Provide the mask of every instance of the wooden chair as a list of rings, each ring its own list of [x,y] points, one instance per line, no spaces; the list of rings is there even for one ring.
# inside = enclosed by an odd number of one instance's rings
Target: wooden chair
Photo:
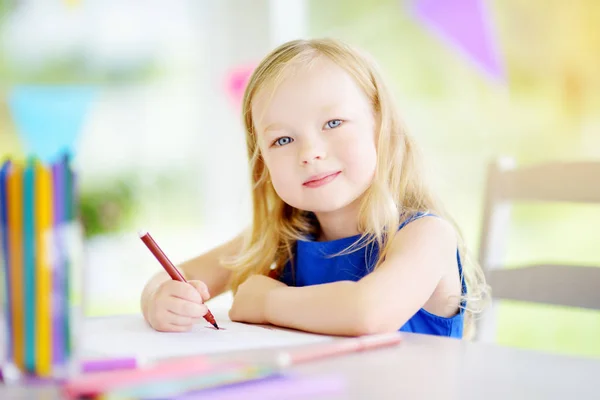
[[[492,291],[492,301],[490,306],[478,320],[476,338],[489,343],[495,341],[498,300],[504,299],[600,310],[600,268],[571,265],[531,265],[513,269],[505,269],[503,261],[510,218],[511,203],[522,201],[555,202],[600,203],[600,162],[551,163],[521,168],[516,168],[512,159],[501,159],[489,165],[479,255],[479,261]],[[597,239],[600,247],[600,232]]]

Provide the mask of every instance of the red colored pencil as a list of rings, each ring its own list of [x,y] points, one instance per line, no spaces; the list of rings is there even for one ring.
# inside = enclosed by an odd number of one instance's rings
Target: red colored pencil
[[[392,333],[390,334],[382,334],[346,339],[339,339],[326,343],[298,349],[296,350],[284,351],[277,353],[276,363],[281,367],[317,360],[323,358],[342,355],[348,353],[364,351],[383,347],[394,346],[398,344],[403,340],[399,333]]]
[[[187,282],[183,276],[158,245],[149,233],[145,231],[140,231],[139,236],[140,238],[159,262],[172,279],[182,282]],[[213,325],[217,329],[219,329],[215,319],[209,309],[206,315],[205,313],[204,319]]]

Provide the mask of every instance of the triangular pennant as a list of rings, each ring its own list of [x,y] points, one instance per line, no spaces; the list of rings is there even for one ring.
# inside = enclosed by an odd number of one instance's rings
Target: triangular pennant
[[[466,55],[488,74],[492,77],[499,80],[504,78],[504,72],[497,48],[497,44],[493,34],[489,14],[484,0],[413,0],[412,7],[414,13],[428,28],[448,43],[457,48]]]
[[[77,86],[17,86],[9,93],[9,105],[14,120],[18,135],[21,141],[26,155],[37,157],[45,162],[53,162],[62,154],[66,152],[74,153],[77,140],[88,112],[96,93],[96,89],[91,87]]]

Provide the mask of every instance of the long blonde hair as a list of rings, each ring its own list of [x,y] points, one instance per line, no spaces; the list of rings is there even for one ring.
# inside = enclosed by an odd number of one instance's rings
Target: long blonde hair
[[[269,181],[268,172],[260,153],[251,110],[253,100],[258,91],[268,86],[274,90],[290,66],[304,66],[320,56],[327,57],[353,77],[371,102],[377,123],[376,132],[377,166],[372,183],[362,198],[359,214],[359,230],[362,234],[358,242],[363,246],[376,241],[380,249],[380,256],[375,268],[380,265],[389,250],[398,225],[418,212],[431,212],[451,221],[424,183],[417,151],[398,114],[392,98],[375,65],[367,56],[344,43],[331,39],[292,40],[280,46],[267,55],[253,73],[246,88],[243,103],[243,116],[251,175],[252,189],[253,221],[247,233],[245,244],[239,255],[227,263],[234,271],[231,287],[234,291],[252,274],[268,275],[272,269],[282,270],[287,263],[293,260],[293,250],[296,241],[315,234],[319,229],[312,213],[297,209],[283,202]],[[481,269],[474,261],[463,265],[463,278],[466,282],[468,295],[466,309],[467,317],[477,311],[475,304],[484,298],[487,290]],[[459,251],[465,261],[466,253],[459,234]]]

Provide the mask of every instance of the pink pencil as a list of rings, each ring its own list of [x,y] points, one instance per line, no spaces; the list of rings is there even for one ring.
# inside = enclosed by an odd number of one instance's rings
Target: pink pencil
[[[125,386],[136,385],[140,385],[152,382],[205,373],[213,368],[208,362],[206,357],[202,356],[195,356],[186,358],[168,360],[147,366],[135,369],[121,370],[116,369],[111,371],[95,372],[80,375],[73,378],[67,382],[63,387],[63,392],[67,398],[76,398],[88,396],[92,397],[104,392]]]
[[[277,356],[277,363],[280,367],[284,367],[304,362],[313,361],[318,359],[374,349],[378,348],[395,346],[400,343],[402,339],[400,334],[396,332],[391,334],[384,334],[367,336],[349,339],[343,339],[324,344],[312,346],[308,348],[279,352]]]

